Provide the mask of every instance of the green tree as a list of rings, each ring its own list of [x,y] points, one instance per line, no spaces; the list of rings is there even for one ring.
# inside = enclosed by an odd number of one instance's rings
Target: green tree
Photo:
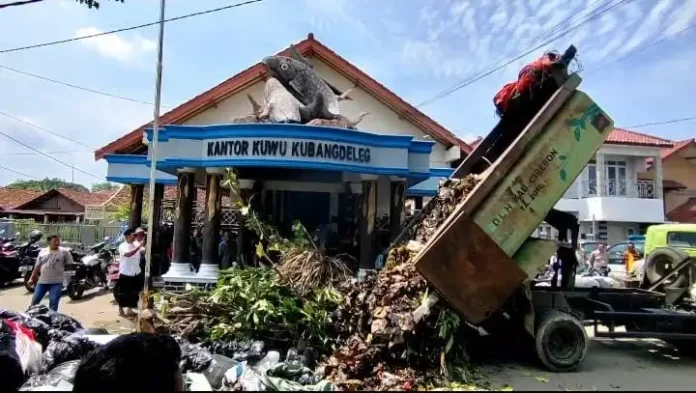
[[[104,190],[113,190],[118,188],[119,186],[116,184],[109,182],[99,182],[101,183],[96,183],[91,186],[91,190],[92,192],[96,192]]]
[[[126,202],[116,205],[114,210],[109,214],[110,219],[115,221],[122,222],[128,222],[130,219],[130,204]],[[143,225],[147,225],[148,221],[149,204],[148,201],[144,201],[143,206],[141,220]]]
[[[10,188],[41,191],[48,191],[52,189],[65,188],[81,192],[90,192],[87,188],[81,184],[69,182],[58,178],[45,178],[42,180],[18,180],[6,186]]]

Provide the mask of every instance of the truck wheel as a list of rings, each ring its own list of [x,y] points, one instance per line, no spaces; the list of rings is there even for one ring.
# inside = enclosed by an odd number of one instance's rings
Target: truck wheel
[[[84,289],[78,282],[72,281],[68,284],[67,290],[68,296],[73,300],[77,300],[81,299],[83,295]]]
[[[33,293],[35,289],[35,284],[31,284],[29,281],[31,277],[31,272],[26,272],[23,278],[24,285],[26,289],[29,293]]]
[[[672,248],[660,248],[651,253],[645,262],[645,276],[650,283],[655,283],[665,275],[667,271],[671,269],[689,256]],[[671,279],[666,281],[665,284],[672,287],[681,287],[687,284],[688,279],[684,274],[679,274]]]
[[[536,332],[535,343],[537,355],[543,364],[550,370],[556,372],[564,372],[573,370],[583,361],[586,355],[588,347],[588,338],[583,325],[578,319],[569,314],[558,311],[552,311],[542,317]]]

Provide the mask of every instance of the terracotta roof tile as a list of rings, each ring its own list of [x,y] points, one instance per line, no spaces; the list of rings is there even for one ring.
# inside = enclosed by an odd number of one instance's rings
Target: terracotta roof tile
[[[696,196],[688,200],[683,204],[674,209],[670,212],[667,215],[668,220],[677,222],[682,223],[696,223]]]
[[[615,144],[655,147],[664,147],[671,148],[674,144],[674,142],[669,140],[641,133],[620,128],[615,128],[607,138],[605,143]]]
[[[399,97],[394,93],[350,63],[342,57],[315,39],[311,32],[308,37],[295,45],[296,50],[303,56],[312,56],[326,63],[335,70],[399,114],[403,118],[422,129],[436,140],[449,146],[457,145],[467,153],[471,152],[471,147],[448,130],[426,115]],[[265,68],[260,62],[243,71],[162,115],[160,119],[161,124],[180,124],[219,102],[237,93],[262,80],[266,74]],[[142,146],[142,132],[152,123],[148,123],[101,148],[95,152],[95,159],[101,159],[106,154],[126,151],[130,152]],[[288,56],[289,48],[278,54]]]
[[[0,210],[10,210],[22,205],[30,201],[43,194],[43,192],[31,190],[18,189],[6,187],[0,187]]]
[[[64,188],[58,188],[57,191],[81,205],[83,206],[92,205],[100,205],[107,201],[110,197],[119,190],[110,190],[109,194],[98,192],[93,193],[89,192],[82,192]]]

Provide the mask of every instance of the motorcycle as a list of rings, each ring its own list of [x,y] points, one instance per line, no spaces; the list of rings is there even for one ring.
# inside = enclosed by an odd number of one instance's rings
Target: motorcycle
[[[109,282],[107,274],[110,266],[115,262],[113,247],[107,246],[108,237],[105,240],[91,247],[87,251],[87,255],[75,260],[73,265],[66,271],[66,275],[70,274],[71,278],[67,285],[67,292],[69,297],[74,300],[78,300],[82,298],[84,291],[100,287],[105,289],[109,289]]]
[[[0,284],[10,283],[16,279],[25,276],[25,287],[33,270],[36,259],[40,251],[40,247],[36,243],[42,238],[43,234],[39,231],[35,230],[30,233],[28,242],[23,243],[18,246],[11,242],[4,243],[0,252]]]

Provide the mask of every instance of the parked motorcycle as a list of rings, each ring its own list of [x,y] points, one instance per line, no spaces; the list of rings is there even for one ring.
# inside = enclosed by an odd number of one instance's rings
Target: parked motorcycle
[[[43,234],[39,230],[34,230],[29,235],[29,241],[16,246],[3,244],[2,251],[0,251],[0,284],[4,284],[9,283],[25,275],[25,285],[31,275],[36,259],[40,251],[40,247],[36,243],[42,238]]]
[[[100,287],[105,289],[109,289],[109,284],[107,276],[110,267],[115,261],[113,248],[107,245],[108,237],[105,240],[91,247],[87,251],[87,255],[75,260],[73,265],[68,270],[71,276],[67,289],[68,296],[73,300],[77,300],[82,298],[84,291]]]

